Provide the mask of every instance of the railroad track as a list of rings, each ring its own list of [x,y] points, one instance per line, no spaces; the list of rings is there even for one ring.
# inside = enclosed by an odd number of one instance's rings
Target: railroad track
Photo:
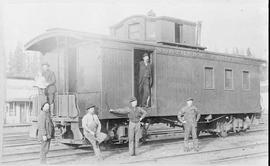
[[[55,146],[51,145],[52,149],[50,151],[48,155],[48,161],[52,164],[57,164],[74,160],[75,159],[79,156],[88,156],[93,155],[93,151],[91,150],[90,146],[81,148],[80,149],[62,145]],[[17,150],[17,152],[12,152],[12,148],[9,149],[9,151],[4,151],[2,163],[5,164],[11,164],[18,163],[16,164],[38,163],[39,161],[39,144],[34,147],[33,149],[33,146],[30,150],[24,149]],[[184,142],[179,141],[179,138],[176,139],[158,140],[147,142],[142,146],[146,146],[159,145],[161,144],[167,146],[165,145],[175,144],[176,141],[178,145]],[[113,152],[117,153],[127,151],[127,147],[122,145],[120,146],[115,146],[105,149],[101,146],[103,153]],[[206,143],[212,141],[218,137],[216,136],[212,136],[206,135],[201,137],[200,142],[202,143]],[[248,133],[257,132],[261,131],[265,131],[265,128],[259,128],[251,130],[250,130],[245,133]],[[180,132],[178,131],[173,131],[176,132]],[[230,135],[234,135],[236,134],[232,134]]]
[[[228,151],[246,148],[249,148],[257,146],[267,146],[268,144],[268,142],[263,142],[259,143],[255,143],[241,146],[224,148],[216,149],[212,150],[208,150],[196,152],[192,152],[174,155],[163,156],[161,157],[148,159],[142,160],[133,161],[129,162],[124,162],[120,164],[135,164],[137,165],[141,163],[146,163],[153,162],[155,163],[162,160],[166,159],[170,159],[181,157],[189,157],[195,155],[201,155],[205,154],[209,155],[210,153],[214,153]],[[242,158],[249,157],[254,157],[259,155],[262,156],[268,155],[268,151],[267,150],[263,150],[258,152],[241,155],[232,156],[228,157],[214,159],[212,160],[207,160],[203,162],[208,163],[217,163],[235,160]]]
[[[212,164],[219,163],[219,164],[222,163],[227,162],[225,163],[230,162],[231,162],[235,160],[239,160],[243,159],[252,158],[264,157],[268,156],[268,151],[260,151],[262,152],[257,152],[248,154],[240,155],[233,156],[221,158],[216,159],[208,161],[208,162]]]

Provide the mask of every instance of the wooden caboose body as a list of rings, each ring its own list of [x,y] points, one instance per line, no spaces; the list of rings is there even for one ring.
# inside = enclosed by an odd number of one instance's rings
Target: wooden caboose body
[[[194,103],[199,109],[202,115],[200,122],[203,124],[209,124],[215,122],[211,125],[205,126],[199,130],[217,129],[216,119],[222,120],[226,117],[237,119],[245,120],[246,116],[251,118],[260,112],[260,88],[259,67],[264,61],[257,59],[205,51],[205,48],[198,45],[199,42],[193,46],[182,43],[161,42],[121,39],[62,29],[51,29],[26,44],[26,50],[39,51],[43,53],[43,61],[47,61],[51,65],[51,69],[55,72],[57,79],[56,115],[53,119],[57,125],[64,128],[72,133],[62,137],[64,139],[68,139],[72,143],[76,143],[83,138],[83,134],[81,129],[81,118],[86,114],[85,108],[89,103],[93,103],[99,108],[98,113],[103,125],[103,130],[108,133],[116,126],[120,130],[122,126],[126,126],[127,117],[120,117],[108,112],[109,108],[121,108],[129,105],[128,99],[132,96],[138,97],[138,65],[142,58],[143,53],[148,53],[153,67],[153,85],[151,89],[151,107],[146,109],[148,114],[145,122],[152,124],[161,122],[170,124],[174,126],[178,125],[176,116],[188,97],[194,97]],[[114,137],[121,132],[116,130]],[[36,110],[39,111],[38,104]],[[125,134],[116,137],[119,138]]]

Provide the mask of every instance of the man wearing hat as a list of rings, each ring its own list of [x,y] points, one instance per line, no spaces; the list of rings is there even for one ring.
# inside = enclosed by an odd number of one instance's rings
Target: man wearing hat
[[[54,126],[50,115],[49,108],[50,107],[49,103],[45,102],[41,107],[41,111],[38,118],[38,140],[39,140],[41,144],[40,155],[40,163],[42,164],[46,164],[47,160],[47,155],[49,151],[51,140],[53,138],[54,138],[55,131],[54,130]]]
[[[189,151],[189,145],[188,140],[191,132],[193,140],[193,144],[194,150],[198,151],[199,150],[198,143],[197,135],[196,131],[197,127],[197,122],[198,122],[200,118],[200,114],[196,106],[193,105],[193,98],[188,98],[186,101],[186,105],[179,111],[178,116],[179,121],[184,124],[184,135],[185,133],[184,140],[184,151]]]
[[[43,62],[45,63],[42,63],[42,76],[44,77],[47,84],[46,83],[45,94],[47,98],[47,101],[50,105],[50,110],[53,115],[55,115],[54,110],[54,102],[56,90],[55,82],[56,84],[56,78],[54,72],[49,69],[49,65],[50,66],[47,62]]]
[[[100,151],[99,144],[104,141],[107,136],[106,134],[102,133],[101,132],[101,125],[100,121],[98,117],[95,113],[95,110],[96,106],[92,104],[90,104],[90,105],[86,107],[87,113],[82,119],[82,125],[84,133],[84,135],[89,141],[92,145],[93,149],[98,160],[102,160],[101,152]]]
[[[143,107],[148,107],[149,105],[150,99],[150,95],[151,97],[150,91],[152,84],[152,67],[150,63],[149,62],[149,57],[147,53],[144,53],[143,57],[143,61],[140,62],[139,79],[139,86],[140,102],[141,100],[140,105]]]
[[[133,96],[130,100],[130,106],[125,108],[119,109],[112,109],[108,110],[112,113],[115,113],[124,114],[128,115],[129,121],[129,128],[128,132],[129,140],[129,152],[131,156],[135,156],[136,154],[136,148],[138,147],[139,143],[140,123],[142,119],[146,116],[147,112],[140,107],[137,107],[137,99],[134,97]]]

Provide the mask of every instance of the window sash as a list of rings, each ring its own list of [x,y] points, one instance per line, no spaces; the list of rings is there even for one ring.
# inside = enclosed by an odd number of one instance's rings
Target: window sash
[[[233,88],[233,71],[230,69],[225,69],[225,79],[224,77],[225,81],[224,80],[225,84],[224,82],[225,85],[225,89],[232,90]]]
[[[134,23],[136,24],[132,24],[128,25],[128,38],[131,39],[140,39],[140,24],[138,23]]]
[[[242,88],[247,90],[250,89],[250,75],[249,71],[243,71],[242,74]]]
[[[214,87],[214,71],[213,67],[206,67],[204,68],[205,74],[204,73],[205,79],[205,88],[208,89],[213,89]]]

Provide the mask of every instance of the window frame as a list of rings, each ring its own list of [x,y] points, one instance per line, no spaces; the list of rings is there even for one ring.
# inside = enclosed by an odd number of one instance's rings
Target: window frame
[[[179,23],[175,23],[174,30],[175,32],[174,37],[175,43],[183,43],[183,24]],[[179,34],[176,34],[176,28],[178,33],[179,31]],[[177,39],[180,41],[175,40]]]
[[[140,32],[139,28],[140,30],[140,25],[142,25],[138,22],[134,22],[136,23],[132,23],[128,24],[128,39],[131,40],[140,40]],[[130,27],[135,26],[133,25],[138,25],[139,30],[138,28],[139,38],[137,39],[131,38],[130,35]],[[137,32],[137,31],[136,30],[136,32]],[[134,33],[134,32],[133,31],[133,33]]]
[[[9,116],[12,117],[16,116],[16,105],[17,107],[16,102],[10,102],[8,113]],[[12,104],[12,108],[11,110],[11,106]]]
[[[234,90],[234,76],[233,69],[231,68],[224,68],[224,90],[230,90],[228,91]],[[232,80],[231,78],[232,82],[232,87],[230,88],[226,88],[226,70],[230,70],[232,73]]]
[[[204,79],[204,89],[208,90],[212,90],[215,89],[215,71],[214,66],[204,66],[204,72],[203,70],[204,76],[203,75]],[[211,68],[213,72],[212,73],[212,85],[214,85],[210,88],[206,87],[206,68]]]
[[[250,86],[251,81],[250,80],[250,71],[248,70],[242,70],[242,89],[245,90],[250,90],[251,89]],[[244,72],[248,72],[248,88],[244,88]]]

